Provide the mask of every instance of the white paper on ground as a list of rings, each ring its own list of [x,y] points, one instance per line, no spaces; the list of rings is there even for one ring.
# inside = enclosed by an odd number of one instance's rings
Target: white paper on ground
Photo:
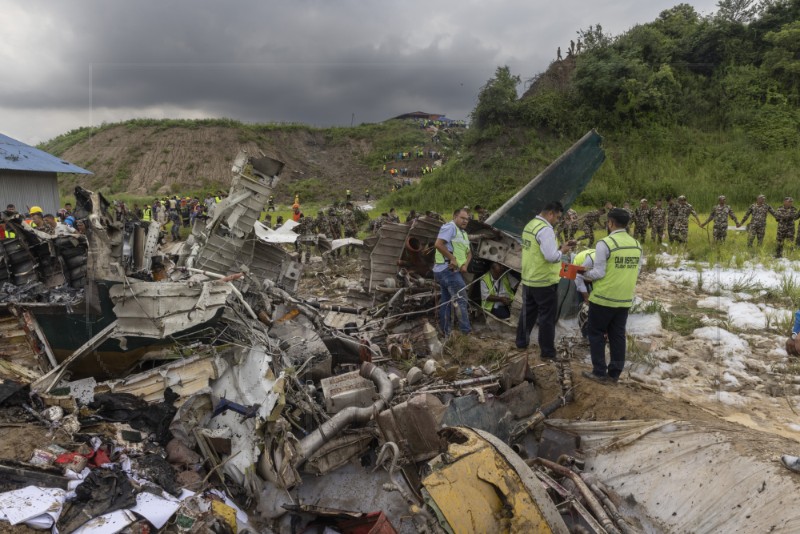
[[[165,495],[160,496],[147,492],[143,492],[136,495],[137,504],[133,507],[130,510],[144,517],[158,529],[163,527],[180,507],[181,502],[173,497]]]
[[[130,510],[118,510],[113,512],[99,516],[90,520],[86,523],[74,531],[74,534],[115,534],[138,519]]]
[[[28,486],[21,489],[7,492],[0,494],[0,518],[9,521],[11,525],[16,525],[27,520],[32,519],[47,513],[52,513],[56,519],[61,511],[64,502],[65,490],[53,488],[41,488],[34,486]]]

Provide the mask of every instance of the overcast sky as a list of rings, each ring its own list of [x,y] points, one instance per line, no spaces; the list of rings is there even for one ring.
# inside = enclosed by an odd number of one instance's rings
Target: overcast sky
[[[374,0],[240,0],[232,2],[201,0],[0,0],[0,132],[32,145],[79,127],[140,117],[171,118],[229,117],[249,122],[289,121],[321,126],[380,121],[400,114],[420,110],[465,120],[474,107],[479,88],[504,64],[525,80],[544,70],[555,57],[558,45],[565,51],[578,30],[597,23],[615,36],[638,23],[650,22],[663,10],[680,3],[676,0],[413,0],[394,1]],[[687,0],[701,15],[715,12],[716,0]]]

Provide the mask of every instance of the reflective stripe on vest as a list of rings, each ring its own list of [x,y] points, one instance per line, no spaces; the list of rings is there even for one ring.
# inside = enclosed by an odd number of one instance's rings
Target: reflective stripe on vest
[[[642,250],[640,244],[630,235],[623,231],[608,236],[602,239],[611,251],[606,264],[606,271],[604,276],[593,283],[593,290],[589,298],[590,302],[612,308],[627,307],[632,306],[636,283],[638,278]]]
[[[466,233],[455,225],[455,222],[451,221],[444,226],[451,225],[455,228],[456,232],[450,243],[449,249],[455,257],[459,268],[465,264],[469,253],[469,239]],[[435,262],[439,264],[448,263],[448,262],[438,249],[435,254]]]
[[[552,263],[547,261],[542,254],[540,245],[536,238],[541,231],[547,228],[552,228],[545,220],[535,218],[526,225],[522,235],[522,284],[531,287],[547,287],[559,283],[559,273],[561,266],[559,262]]]
[[[494,296],[498,293],[495,289],[494,282],[491,272],[487,272],[481,279],[483,283],[485,283],[488,289],[488,297]],[[503,274],[500,279],[509,298],[513,297],[514,293],[507,275]],[[488,299],[482,301],[482,308],[486,311],[491,312],[495,304],[503,304],[495,301],[489,301]]]

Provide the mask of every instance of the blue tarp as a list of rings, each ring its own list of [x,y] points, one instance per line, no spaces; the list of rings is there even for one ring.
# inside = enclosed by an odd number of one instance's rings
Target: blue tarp
[[[23,143],[0,133],[0,169],[27,171],[68,173],[79,174],[92,174],[92,172],[60,159],[48,153]]]

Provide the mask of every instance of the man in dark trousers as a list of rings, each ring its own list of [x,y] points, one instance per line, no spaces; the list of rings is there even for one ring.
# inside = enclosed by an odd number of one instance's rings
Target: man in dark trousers
[[[556,358],[555,339],[555,327],[557,320],[557,290],[560,266],[564,255],[575,246],[575,241],[568,241],[559,247],[553,227],[562,215],[563,207],[560,202],[555,201],[546,204],[540,213],[525,226],[522,236],[522,272],[523,302],[518,324],[516,338],[516,348],[524,349],[528,347],[530,333],[538,318],[539,332],[538,337],[541,359],[552,359]]]
[[[617,381],[624,367],[626,352],[626,326],[629,309],[633,303],[636,285],[641,265],[642,249],[640,243],[627,233],[626,228],[631,216],[623,209],[614,208],[608,214],[606,223],[609,234],[597,243],[593,267],[582,274],[584,278],[593,282],[593,288],[589,298],[589,309],[587,330],[593,370],[583,372],[583,376],[599,382],[612,383]],[[607,365],[605,353],[606,335],[610,349],[610,361]]]

